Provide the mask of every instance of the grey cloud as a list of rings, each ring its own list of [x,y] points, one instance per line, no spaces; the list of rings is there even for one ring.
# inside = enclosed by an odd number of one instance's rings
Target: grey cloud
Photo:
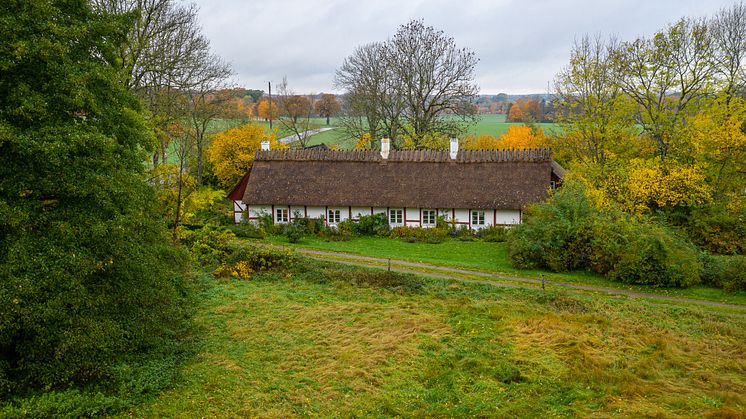
[[[234,0],[198,0],[201,23],[216,53],[232,64],[238,83],[247,87],[266,89],[266,81],[279,82],[285,74],[292,89],[298,92],[332,91],[334,71],[357,45],[389,39],[400,24],[419,18],[453,36],[458,44],[474,50],[481,59],[475,75],[483,93],[524,93],[545,91],[548,83],[567,62],[573,39],[585,33],[617,34],[622,40],[648,34],[682,17],[710,15],[731,2],[724,0],[701,1],[693,0],[595,0],[460,0],[407,1],[403,0],[349,1],[343,0],[266,0],[262,2]]]

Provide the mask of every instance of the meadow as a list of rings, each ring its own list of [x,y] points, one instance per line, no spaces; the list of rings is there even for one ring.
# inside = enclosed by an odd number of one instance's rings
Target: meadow
[[[125,412],[122,417],[223,417],[478,416],[538,417],[543,416],[704,416],[737,417],[746,413],[746,317],[698,307],[656,304],[642,300],[465,284],[300,259],[286,271],[266,271],[246,280],[212,280],[207,277],[196,320],[203,338],[197,356],[184,366],[177,386]]]

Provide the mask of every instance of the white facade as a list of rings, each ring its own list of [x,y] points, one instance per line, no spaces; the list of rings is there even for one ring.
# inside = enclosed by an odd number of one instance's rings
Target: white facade
[[[454,224],[457,228],[462,227],[474,229],[480,229],[492,226],[502,226],[520,224],[522,215],[520,210],[473,209],[457,208],[378,207],[339,206],[253,205],[245,205],[240,201],[234,201],[235,221],[240,222],[243,217],[248,217],[249,221],[255,221],[263,214],[271,214],[274,223],[288,223],[297,217],[304,218],[324,218],[328,225],[335,225],[348,219],[357,220],[362,215],[385,214],[392,227],[406,226],[411,227],[434,227],[437,217],[443,217],[447,221]]]

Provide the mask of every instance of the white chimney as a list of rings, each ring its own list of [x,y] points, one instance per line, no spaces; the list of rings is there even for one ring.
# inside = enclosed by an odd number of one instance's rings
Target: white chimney
[[[381,155],[383,159],[388,159],[389,154],[390,150],[390,139],[388,138],[382,138],[381,141]]]
[[[261,150],[264,151],[269,151],[270,149],[270,142],[267,140],[263,140],[261,143]]]
[[[450,141],[450,159],[455,160],[457,156],[459,147],[458,138],[451,138]]]

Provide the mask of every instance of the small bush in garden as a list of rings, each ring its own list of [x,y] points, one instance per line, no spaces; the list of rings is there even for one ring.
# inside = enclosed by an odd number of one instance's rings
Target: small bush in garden
[[[487,242],[505,242],[507,239],[507,232],[508,228],[500,226],[490,226],[490,227],[482,229],[477,232],[478,237]]]
[[[234,240],[236,236],[231,231],[225,230],[217,230],[206,226],[201,229],[192,231],[186,230],[180,230],[180,238],[190,251],[193,261],[202,266],[206,266],[219,263],[231,250],[230,242]]]
[[[240,262],[245,262],[250,269],[254,271],[259,271],[274,268],[289,268],[295,261],[295,257],[292,251],[284,249],[280,249],[265,247],[243,246],[237,248],[227,257],[226,262],[229,266],[234,266]]]
[[[283,229],[283,235],[287,238],[290,243],[296,243],[301,240],[305,233],[305,228],[303,222],[297,222],[295,219],[294,221],[285,225]]]
[[[253,238],[264,239],[267,234],[265,230],[256,223],[245,219],[238,224],[228,227],[230,231],[234,233],[236,237],[243,238]]]
[[[258,226],[264,230],[267,234],[271,235],[275,235],[282,234],[283,230],[283,224],[275,224],[273,219],[273,215],[263,211],[257,215],[257,220]]]
[[[380,213],[369,215],[360,215],[358,222],[350,221],[351,229],[356,235],[367,236],[372,236],[376,235],[381,236],[386,236],[390,230],[386,214]]]
[[[219,265],[213,273],[214,277],[231,277],[239,279],[249,279],[254,272],[248,262],[244,261],[238,261],[237,263],[231,264],[224,263]]]
[[[318,233],[318,236],[328,241],[350,241],[353,237],[353,233],[348,229],[344,229],[336,227],[328,227]]]
[[[454,237],[461,241],[472,241],[476,240],[476,236],[474,230],[466,226],[460,226],[462,227],[456,228],[452,231],[453,238]]]

